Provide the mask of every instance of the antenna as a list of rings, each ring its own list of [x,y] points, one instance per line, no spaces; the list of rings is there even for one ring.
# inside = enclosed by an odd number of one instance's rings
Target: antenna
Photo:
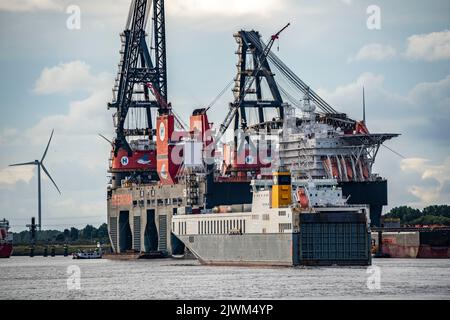
[[[363,88],[363,123],[366,124],[366,119],[365,104],[365,94],[364,85]]]
[[[113,141],[107,138],[103,135],[99,133],[98,135],[106,141],[113,146],[114,146],[114,145]]]

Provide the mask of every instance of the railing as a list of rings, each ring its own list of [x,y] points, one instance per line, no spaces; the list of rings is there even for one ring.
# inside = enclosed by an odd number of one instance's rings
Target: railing
[[[450,227],[403,227],[393,228],[377,227],[373,227],[370,229],[374,232],[410,232],[417,231],[421,232],[434,231],[450,231]]]

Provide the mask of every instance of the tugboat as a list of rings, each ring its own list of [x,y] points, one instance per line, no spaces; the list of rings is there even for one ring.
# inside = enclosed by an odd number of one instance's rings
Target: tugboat
[[[13,249],[13,237],[11,233],[8,233],[9,229],[10,229],[9,225],[9,221],[5,219],[1,220],[0,221],[0,258],[8,258],[11,256]]]
[[[101,259],[102,257],[103,251],[101,246],[99,242],[97,245],[97,249],[93,250],[85,251],[87,250],[79,250],[78,252],[74,253],[73,254],[73,259]]]

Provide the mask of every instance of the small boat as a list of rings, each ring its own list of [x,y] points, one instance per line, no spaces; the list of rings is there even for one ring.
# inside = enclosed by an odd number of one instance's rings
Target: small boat
[[[97,244],[97,249],[93,250],[86,251],[84,250],[79,250],[78,252],[74,253],[73,254],[73,259],[101,259],[103,251],[100,244]]]
[[[100,251],[87,251],[89,252],[83,251],[78,251],[80,252],[73,253],[73,259],[101,259],[102,257],[102,252]]]

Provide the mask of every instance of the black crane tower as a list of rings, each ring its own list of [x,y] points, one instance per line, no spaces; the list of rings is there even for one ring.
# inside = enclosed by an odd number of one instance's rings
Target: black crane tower
[[[126,138],[132,136],[147,136],[151,140],[154,135],[151,109],[157,109],[160,115],[167,112],[167,78],[164,0],[132,0],[128,19],[125,30],[121,35],[122,42],[121,59],[114,89],[113,101],[108,104],[108,108],[116,108],[115,120],[116,132],[116,137],[114,141],[114,150],[115,156],[120,148],[127,150],[130,156],[132,151]],[[144,128],[125,128],[126,119],[129,111],[134,108],[144,108],[148,125]],[[154,44],[154,50],[150,50],[146,40],[146,24],[153,5],[153,33],[150,38],[151,44]]]
[[[258,113],[258,125],[263,126],[266,122],[264,109],[270,108],[276,110],[278,119],[283,119],[283,100],[274,77],[274,75],[267,60],[267,56],[268,52],[264,52],[271,49],[260,44],[260,34],[256,31],[245,31],[241,30],[233,36],[238,44],[237,57],[237,74],[235,80],[235,85],[233,89],[235,100],[230,107],[237,108],[234,118],[234,130],[241,129],[246,130],[250,124],[248,122],[246,109],[251,108],[256,108]],[[263,97],[263,88],[262,84],[264,79],[270,92],[268,97]],[[254,87],[249,85],[254,83]]]

